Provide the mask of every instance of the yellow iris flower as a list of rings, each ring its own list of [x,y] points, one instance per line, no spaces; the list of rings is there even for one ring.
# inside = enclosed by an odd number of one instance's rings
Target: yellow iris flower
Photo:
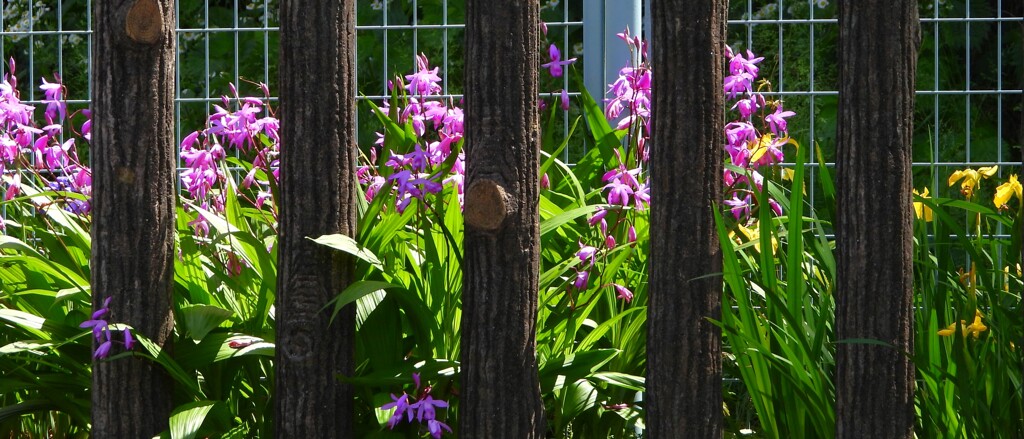
[[[956,323],[954,323],[944,329],[939,330],[937,333],[940,336],[949,336],[955,333]],[[962,327],[967,324],[965,320],[960,321]]]
[[[1012,196],[1016,196],[1020,201],[1022,198],[1022,186],[1018,179],[1017,175],[1014,174],[1010,176],[1008,181],[997,187],[993,202],[997,208],[1004,208]]]
[[[954,185],[957,181],[961,181],[961,192],[966,198],[970,199],[973,195],[974,191],[981,179],[992,177],[998,170],[998,166],[992,166],[990,167],[982,167],[977,170],[967,168],[967,169],[955,171],[950,177],[948,182],[949,186]]]
[[[752,163],[758,162],[769,150],[773,143],[773,137],[770,133],[764,135],[755,141],[750,141],[747,143],[747,147],[751,152],[749,161]]]
[[[746,242],[753,242],[755,251],[759,254],[761,251],[759,225],[758,223],[753,223],[750,228],[746,227],[741,224],[736,227],[746,239]],[[772,247],[772,254],[775,255],[778,249],[778,241],[773,235],[771,239]],[[744,243],[739,237],[734,234],[730,233],[738,243]]]
[[[982,322],[982,315],[979,310],[976,310],[974,321],[969,325],[967,325],[965,319],[960,321],[961,330],[963,336],[972,335],[976,338],[980,337],[981,332],[985,331],[989,328]],[[938,331],[937,334],[941,336],[950,336],[955,333],[957,324],[953,323],[946,328]]]
[[[921,219],[927,222],[933,221],[933,213],[931,208],[926,206],[921,202],[914,202],[913,205],[915,212],[916,218]],[[922,197],[923,198],[929,198],[929,190],[926,186],[920,194],[916,189],[912,191],[913,193]]]

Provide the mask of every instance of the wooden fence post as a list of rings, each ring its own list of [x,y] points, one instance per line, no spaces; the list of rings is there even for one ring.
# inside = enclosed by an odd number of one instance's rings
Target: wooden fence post
[[[465,204],[465,252],[462,333],[462,388],[459,417],[460,435],[467,438],[531,438],[544,436],[544,419],[538,379],[535,335],[539,266],[539,138],[537,93],[539,6],[537,0],[511,1],[468,0],[466,5],[465,62],[465,114],[467,169]]]
[[[338,382],[337,374],[352,375],[354,368],[355,306],[345,307],[331,325],[329,311],[320,310],[352,281],[354,261],[345,255],[319,246],[306,238],[335,233],[355,237],[357,217],[355,163],[355,0],[288,0],[281,3],[280,18],[281,24],[280,47],[281,191],[278,266],[278,291],[276,301],[277,349],[275,359],[275,394],[276,438],[351,437],[353,425],[353,397],[351,386]]]
[[[920,34],[916,2],[892,2],[885,0],[840,1],[838,10],[840,75],[837,127],[836,330],[837,348],[836,399],[837,439],[870,437],[907,438],[914,436],[914,367],[909,356],[913,354],[913,226],[911,157],[912,153],[915,79]],[[891,347],[862,343],[850,339],[869,339],[888,343]]]
[[[92,87],[94,96],[91,159],[93,176],[92,275],[93,306],[100,309],[106,297],[111,297],[111,318],[128,324],[160,346],[167,347],[173,328],[171,302],[173,279],[175,190],[174,91],[175,21],[173,0],[93,1],[94,29]],[[171,405],[172,383],[168,375],[152,361],[134,357],[93,363],[92,436],[99,438],[149,438],[167,429]]]
[[[713,212],[720,205],[723,169],[723,55],[728,7],[724,0],[652,0],[652,103],[650,261],[647,354],[646,424],[651,438],[720,438],[722,432],[721,331],[709,319],[721,320],[722,258]]]

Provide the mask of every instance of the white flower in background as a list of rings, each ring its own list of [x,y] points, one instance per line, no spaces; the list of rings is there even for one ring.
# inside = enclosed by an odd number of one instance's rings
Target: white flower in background
[[[778,4],[773,2],[765,5],[758,10],[753,13],[752,19],[756,20],[776,18],[778,10]]]
[[[40,0],[30,6],[26,3],[14,2],[9,2],[4,6],[3,11],[4,20],[7,25],[6,31],[11,33],[9,35],[12,41],[16,42],[24,39],[32,28],[33,23],[40,21],[45,14],[51,11],[50,7]]]
[[[572,51],[573,55],[579,57],[583,55],[583,45],[582,41],[577,43],[572,46]]]

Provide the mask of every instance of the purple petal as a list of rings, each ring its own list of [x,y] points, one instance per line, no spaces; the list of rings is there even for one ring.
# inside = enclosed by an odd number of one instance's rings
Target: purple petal
[[[449,426],[442,422],[438,421],[434,419],[428,420],[428,429],[430,433],[433,438],[438,439],[442,436],[442,429],[452,433],[452,430]]]
[[[99,359],[106,358],[109,354],[111,348],[112,342],[110,341],[106,341],[98,346],[93,356],[94,359]]]
[[[95,319],[91,320],[87,320],[83,322],[78,326],[81,328],[92,328],[98,326],[103,326],[107,324],[107,322],[103,320],[98,320]]]
[[[549,55],[550,59],[554,62],[556,62],[560,61],[560,52],[556,45],[552,43],[549,47]]]
[[[134,339],[129,329],[126,328],[123,332],[125,349],[132,350],[134,346]]]

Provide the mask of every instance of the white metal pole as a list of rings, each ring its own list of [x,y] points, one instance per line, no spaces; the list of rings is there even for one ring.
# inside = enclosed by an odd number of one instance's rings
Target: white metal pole
[[[629,48],[615,36],[628,27],[632,35],[643,35],[642,19],[644,0],[584,0],[584,82],[588,91],[600,102],[605,95],[608,83],[616,79],[621,68],[629,65],[631,61]]]

